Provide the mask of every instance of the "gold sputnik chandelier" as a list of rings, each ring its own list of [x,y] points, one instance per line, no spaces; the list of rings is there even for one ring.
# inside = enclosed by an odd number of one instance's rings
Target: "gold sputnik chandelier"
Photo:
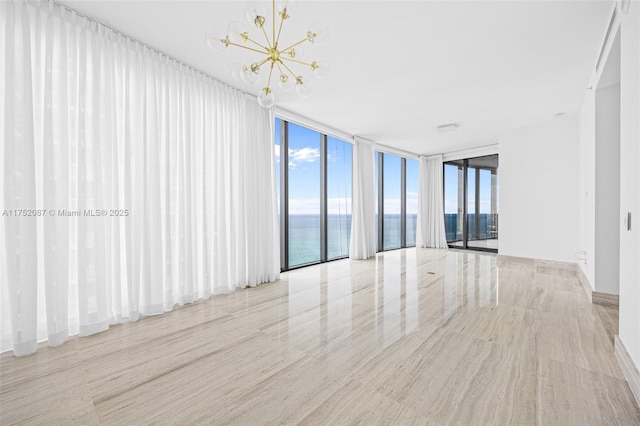
[[[261,106],[269,108],[275,104],[275,98],[271,88],[272,79],[277,79],[279,88],[287,92],[294,86],[297,93],[303,97],[310,96],[312,88],[312,80],[293,70],[302,66],[311,71],[318,77],[325,77],[329,65],[325,61],[315,60],[308,62],[301,60],[303,44],[308,43],[319,45],[328,40],[328,30],[326,26],[315,24],[310,25],[304,38],[283,48],[279,45],[284,22],[291,18],[294,8],[294,1],[290,0],[277,1],[272,0],[272,11],[270,23],[264,8],[249,3],[245,9],[245,14],[249,24],[261,30],[264,36],[265,42],[261,43],[252,38],[241,23],[236,22],[230,23],[227,33],[207,36],[207,44],[213,51],[221,51],[230,46],[234,46],[263,55],[261,59],[247,65],[239,64],[233,66],[232,74],[235,79],[254,85],[258,84],[261,79],[261,69],[269,70],[266,84],[260,91],[258,101]],[[267,34],[270,25],[271,37]]]

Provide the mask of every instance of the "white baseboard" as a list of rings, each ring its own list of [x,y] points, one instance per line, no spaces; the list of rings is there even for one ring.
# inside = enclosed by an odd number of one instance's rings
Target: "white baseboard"
[[[627,351],[621,339],[616,334],[615,339],[615,353],[617,360],[634,396],[639,407],[640,407],[640,373],[634,363]]]

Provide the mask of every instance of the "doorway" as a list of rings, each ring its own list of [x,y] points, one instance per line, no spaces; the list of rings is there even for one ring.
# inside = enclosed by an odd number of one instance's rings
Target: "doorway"
[[[620,232],[620,96],[620,35],[618,30],[595,90],[595,247],[594,253],[595,269],[594,292],[598,294],[619,295]]]
[[[449,247],[484,251],[497,252],[499,231],[498,222],[498,154],[457,160],[444,162],[444,184],[445,228]]]

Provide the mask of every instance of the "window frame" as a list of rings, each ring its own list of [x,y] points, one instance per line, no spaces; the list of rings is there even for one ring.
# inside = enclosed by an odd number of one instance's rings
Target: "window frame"
[[[378,189],[377,193],[378,199],[377,235],[376,248],[376,252],[381,252],[414,247],[416,246],[414,237],[414,244],[407,245],[406,231],[407,227],[407,210],[406,206],[407,198],[406,174],[407,170],[406,164],[407,158],[398,154],[386,153],[382,151],[376,151],[376,162],[378,171],[377,182]],[[384,249],[384,155],[393,155],[400,158],[401,162],[400,167],[400,181],[401,189],[400,198],[401,202],[400,211],[401,222],[400,227],[400,246]]]
[[[280,266],[281,272],[343,259],[350,257],[348,253],[343,256],[328,258],[328,153],[327,149],[329,134],[286,119],[281,117],[274,117],[280,127],[280,203],[278,207],[280,214]],[[292,266],[289,265],[289,157],[289,123],[317,132],[320,137],[320,190],[319,194],[320,202],[320,260]],[[334,139],[351,144],[342,138],[331,135]],[[353,168],[351,168],[351,182],[353,182]]]
[[[462,161],[462,165],[456,164],[464,170],[462,174],[463,180],[463,200],[462,219],[463,223],[462,246],[453,244],[447,242],[448,248],[456,249],[471,250],[485,252],[498,253],[498,249],[483,247],[473,246],[468,246],[469,238],[468,207],[469,195],[469,168],[474,168],[474,209],[476,213],[474,216],[474,231],[478,232],[480,220],[480,170],[489,170],[492,174],[496,174],[499,169],[499,154],[490,154],[465,158],[457,160],[452,160],[443,162],[443,203],[446,203],[446,194],[445,190],[446,186],[446,180],[445,166],[448,164],[455,164]],[[495,168],[487,167],[481,167],[474,165],[469,166],[469,160],[485,157],[496,155],[498,164]],[[497,240],[499,241],[499,232]],[[495,213],[499,216],[499,212]]]

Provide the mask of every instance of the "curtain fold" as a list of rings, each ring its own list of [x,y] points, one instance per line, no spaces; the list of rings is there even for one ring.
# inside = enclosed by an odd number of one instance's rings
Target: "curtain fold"
[[[448,248],[446,236],[444,217],[443,184],[443,164],[442,155],[435,155],[427,157],[421,156],[419,168],[418,205],[418,212],[416,236],[416,247],[439,248]]]
[[[373,143],[357,137],[355,137],[353,148],[353,176],[352,199],[352,222],[349,254],[351,259],[367,259],[376,255],[375,228],[375,169]]]
[[[179,304],[279,279],[279,241],[274,166],[272,111],[261,108],[253,97],[239,92],[93,22],[46,2],[12,2],[0,2],[0,65],[2,69],[0,119],[2,126],[0,150],[0,211],[3,215],[0,225],[1,307],[0,350],[13,349],[14,355],[26,355],[37,350],[37,342],[47,339],[50,346],[60,345],[72,334],[88,335],[103,331],[127,317],[134,322],[142,314],[159,314]]]

